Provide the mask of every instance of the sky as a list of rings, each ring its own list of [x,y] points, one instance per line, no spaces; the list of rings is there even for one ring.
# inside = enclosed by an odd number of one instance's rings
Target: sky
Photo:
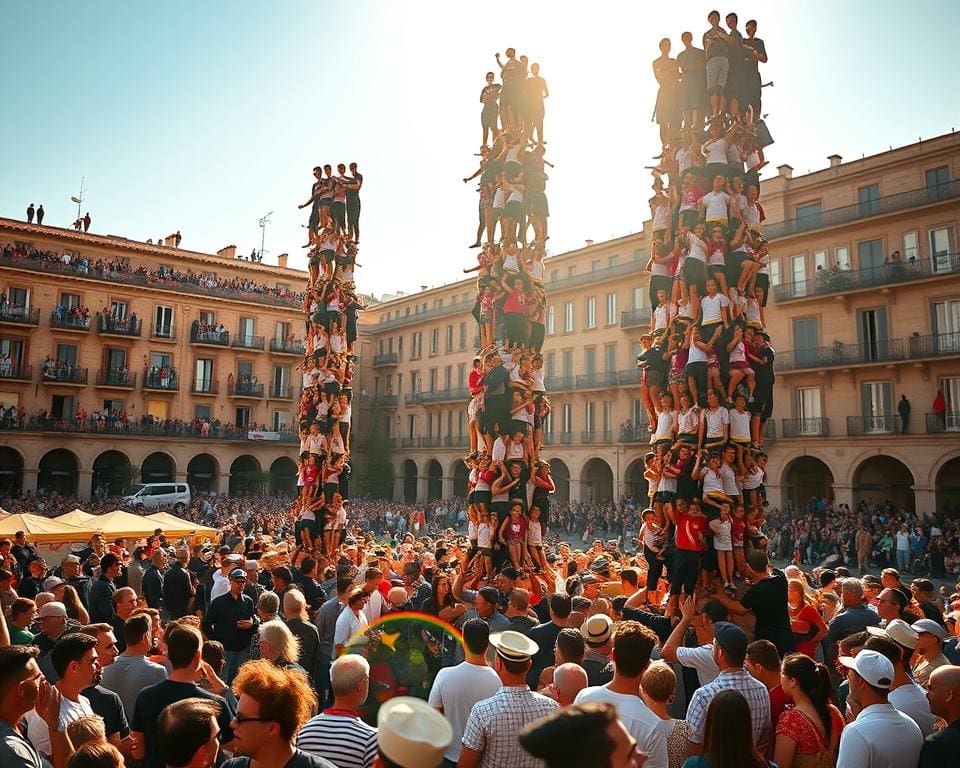
[[[260,218],[269,212],[265,264],[286,251],[293,266],[304,267],[306,209],[313,165],[356,161],[363,176],[359,289],[377,295],[454,282],[475,262],[476,192],[461,179],[475,171],[481,138],[479,92],[496,53],[512,46],[538,63],[551,91],[546,103],[547,158],[556,165],[548,183],[552,254],[637,231],[648,216],[649,170],[659,147],[657,127],[650,122],[657,88],[651,67],[661,37],[670,37],[676,54],[683,30],[703,33],[710,5],[685,2],[487,2],[482,5],[454,2],[185,0],[1,1],[0,28],[6,32],[0,51],[0,216],[22,218],[28,203],[44,204],[47,224],[70,226],[82,176],[93,231],[144,240],[182,231],[182,247],[209,253],[234,243],[243,254],[261,246]],[[960,3],[936,0],[909,4],[887,0],[814,0],[791,4],[765,1],[717,7],[756,20],[767,48],[763,110],[776,143],[766,151],[769,173],[788,162],[798,174],[825,167],[830,153],[854,159],[960,128],[960,102],[949,58],[960,23]]]

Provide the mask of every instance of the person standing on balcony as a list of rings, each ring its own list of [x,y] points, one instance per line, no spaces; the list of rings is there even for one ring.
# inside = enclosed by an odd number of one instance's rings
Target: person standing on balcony
[[[932,408],[935,415],[940,424],[941,431],[946,429],[946,402],[942,390],[938,389]]]
[[[901,422],[900,435],[906,435],[908,431],[908,425],[911,409],[911,405],[905,394],[902,394],[897,407]]]

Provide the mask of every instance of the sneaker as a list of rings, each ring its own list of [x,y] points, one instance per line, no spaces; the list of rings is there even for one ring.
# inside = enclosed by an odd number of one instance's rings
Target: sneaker
[[[749,403],[754,403],[754,397],[753,395],[749,395],[747,401]]]

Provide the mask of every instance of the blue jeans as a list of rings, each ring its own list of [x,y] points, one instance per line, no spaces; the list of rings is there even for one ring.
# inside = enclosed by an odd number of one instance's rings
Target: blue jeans
[[[897,568],[901,571],[905,571],[909,569],[910,558],[910,554],[909,550],[896,549]]]
[[[238,670],[242,663],[249,659],[249,651],[225,651],[224,680],[228,686],[232,685],[233,680],[236,675]]]

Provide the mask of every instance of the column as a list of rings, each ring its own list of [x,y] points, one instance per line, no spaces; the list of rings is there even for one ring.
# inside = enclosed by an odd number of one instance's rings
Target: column
[[[22,472],[22,492],[25,494],[29,494],[34,497],[36,496],[38,481],[39,469],[32,469],[24,468]]]
[[[783,509],[786,499],[784,495],[784,486],[780,484],[763,483],[766,491],[766,495],[770,508]]]
[[[218,494],[224,496],[228,494],[229,490],[229,483],[230,477],[229,472],[225,473],[219,473],[215,479],[216,490]]]
[[[914,507],[919,516],[924,519],[932,515],[936,509],[936,492],[935,488],[930,488],[913,486],[914,498]]]
[[[443,476],[442,481],[442,499],[451,499],[454,495],[454,477]]]
[[[93,474],[92,470],[78,470],[78,476],[77,495],[79,499],[90,500],[92,496],[92,490]]]
[[[429,480],[427,476],[418,476],[417,479],[417,496],[416,494],[417,503],[424,503],[428,500]]]
[[[850,509],[854,510],[853,489],[852,485],[843,485],[835,483],[832,485],[834,496],[834,506],[835,510],[841,504],[847,504]]]

